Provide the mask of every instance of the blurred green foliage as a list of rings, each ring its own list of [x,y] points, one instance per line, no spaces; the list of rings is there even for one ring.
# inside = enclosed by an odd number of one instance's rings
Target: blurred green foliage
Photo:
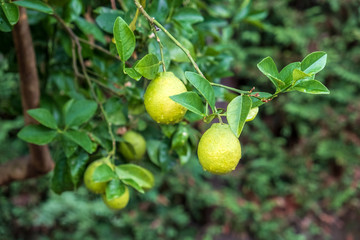
[[[0,239],[105,239],[119,237],[123,239],[287,239],[293,240],[314,239],[333,239],[336,223],[342,219],[353,230],[351,222],[346,221],[349,212],[360,212],[359,194],[360,190],[360,127],[360,86],[360,29],[359,8],[357,0],[311,1],[276,0],[244,1],[228,0],[169,1],[159,0],[149,4],[149,13],[160,21],[178,38],[188,39],[197,57],[198,64],[208,78],[215,82],[227,82],[242,89],[251,89],[254,85],[258,91],[271,91],[271,86],[256,68],[256,64],[266,56],[272,56],[282,69],[289,62],[301,60],[307,53],[318,50],[328,52],[328,66],[318,77],[332,91],[330,96],[313,96],[291,93],[284,95],[261,107],[259,114],[251,124],[247,124],[240,138],[243,150],[243,157],[236,171],[229,176],[215,177],[203,172],[194,156],[185,160],[183,166],[174,165],[175,154],[169,157],[163,169],[174,167],[170,172],[162,172],[148,162],[144,163],[156,176],[156,188],[143,195],[132,193],[130,204],[126,209],[116,213],[109,210],[102,203],[100,197],[88,194],[83,187],[58,195],[48,190],[49,176],[37,179],[14,183],[0,189]],[[42,105],[52,110],[55,117],[61,117],[58,105],[69,99],[82,97],[75,89],[70,57],[71,43],[63,31],[54,27],[54,20],[44,14],[28,11],[38,60],[43,94]],[[14,52],[10,33],[0,33],[0,163],[26,153],[26,144],[15,137],[22,125],[21,101],[19,95]],[[84,45],[83,55],[92,59],[94,76],[100,75],[106,78],[109,87],[116,83],[125,84],[127,80],[120,70],[119,64]],[[129,105],[123,108],[124,116],[141,104],[142,82],[132,82],[133,86],[126,89],[125,97]],[[183,70],[191,70],[191,65],[182,62],[181,56],[169,42],[164,54],[169,58],[174,55],[170,69],[183,79]],[[61,12],[70,21],[86,11],[84,2],[73,0]],[[140,55],[148,49],[157,55],[155,41],[135,32],[137,40],[136,52]],[[203,17],[205,21],[189,23],[181,18],[181,7],[195,8]],[[156,134],[151,123],[137,119],[135,125],[148,138]],[[122,1],[129,11],[113,13],[123,16],[128,23],[136,12],[131,0]],[[141,17],[136,32],[148,33],[147,24]],[[217,88],[217,96],[225,101],[229,94]],[[88,4],[93,7],[109,5],[108,1],[92,2]],[[171,135],[177,129],[163,128],[162,133]],[[163,141],[162,145],[171,145],[170,138]],[[107,132],[100,125],[96,133]],[[78,34],[85,38],[80,24]],[[199,123],[200,130],[207,127]]]

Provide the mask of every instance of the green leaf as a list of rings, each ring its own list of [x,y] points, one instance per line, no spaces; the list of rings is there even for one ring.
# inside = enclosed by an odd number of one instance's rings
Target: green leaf
[[[32,109],[27,111],[27,112],[30,116],[36,120],[41,124],[49,128],[56,129],[58,128],[57,125],[55,118],[52,115],[47,109],[39,108],[37,109]]]
[[[160,166],[159,159],[159,146],[160,148],[161,141],[155,140],[148,140],[146,144],[147,152],[150,159],[155,165]]]
[[[17,1],[11,2],[14,4],[18,6],[24,7],[30,9],[45,13],[49,14],[53,14],[53,10],[50,6],[39,0],[20,0],[22,1]]]
[[[294,69],[293,74],[293,80],[292,84],[295,84],[298,80],[306,78],[310,78],[312,76],[308,74],[307,74],[304,72],[298,69]]]
[[[91,153],[95,150],[92,149],[92,143],[89,137],[86,133],[78,131],[73,130],[69,130],[63,133],[66,138],[77,144],[89,153]]]
[[[314,52],[305,57],[301,63],[301,70],[306,73],[311,75],[315,74],[319,72],[325,67],[327,59],[327,54],[324,52],[319,52]]]
[[[40,125],[29,125],[25,127],[16,135],[21,139],[27,142],[39,145],[44,145],[49,143],[56,137],[57,133],[57,131],[50,129]]]
[[[181,8],[173,15],[173,19],[174,19],[180,22],[184,22],[192,24],[196,23],[201,22],[204,20],[203,16],[201,15],[199,11],[193,8]]]
[[[146,190],[151,189],[154,185],[154,178],[152,173],[146,169],[134,164],[123,164],[116,167],[116,172],[119,178],[122,179],[130,179],[134,181],[142,188]]]
[[[159,70],[160,63],[156,55],[152,54],[147,54],[135,65],[134,69],[144,77],[151,80],[155,78]]]
[[[71,178],[74,185],[77,186],[79,182],[80,182],[84,172],[89,159],[89,155],[83,151],[79,151],[81,152],[74,155],[67,159],[67,163],[70,169]]]
[[[132,179],[122,179],[121,181],[125,184],[132,187],[136,190],[141,193],[145,193],[145,191],[140,186],[137,182]]]
[[[86,35],[92,35],[95,39],[104,44],[106,43],[104,35],[100,29],[94,24],[90,22],[89,22],[83,18],[79,17],[78,16],[75,20],[76,25],[77,25],[82,32]]]
[[[5,14],[2,9],[1,7],[0,9],[0,31],[4,32],[8,32],[12,31],[12,27],[7,18]]]
[[[18,6],[12,3],[2,3],[1,6],[9,23],[12,25],[14,25],[18,22],[19,18],[19,11]]]
[[[72,102],[69,107],[65,113],[65,123],[67,127],[76,126],[78,126],[88,121],[95,113],[97,109],[97,103],[93,101],[89,100],[77,100],[73,102]]]
[[[239,137],[241,133],[245,123],[248,115],[252,106],[252,102],[250,97],[246,95],[241,95],[232,100],[228,105],[227,110],[227,119],[231,129],[237,137]]]
[[[189,134],[186,127],[183,125],[179,125],[178,129],[175,133],[172,138],[171,144],[171,148],[174,149],[180,148],[184,146],[186,144],[189,137]]]
[[[133,68],[125,68],[125,71],[124,72],[130,76],[128,77],[131,77],[133,79],[137,80],[137,81],[141,79],[142,75]]]
[[[276,66],[275,63],[271,57],[268,57],[264,59],[259,63],[257,65],[258,69],[266,76],[270,79],[270,80],[275,86],[277,90],[285,85],[285,83],[279,79],[279,74]]]
[[[123,112],[122,113],[123,105],[121,99],[113,97],[107,100],[104,106],[105,111],[107,114],[108,121],[114,125],[125,125],[127,121],[126,122],[126,118]]]
[[[131,56],[135,48],[135,38],[134,34],[131,30],[128,25],[121,17],[117,17],[117,18],[114,25],[113,32],[115,40],[116,46],[120,59],[124,62],[128,60]]]
[[[115,178],[116,177],[114,172],[106,163],[102,164],[95,169],[93,174],[92,179],[95,182],[107,182]]]
[[[290,91],[296,90],[297,91],[310,94],[329,94],[330,92],[327,88],[326,86],[325,86],[320,82],[316,80],[302,80],[304,81],[299,81],[296,85],[289,90]]]
[[[118,11],[114,12],[109,12],[103,13],[96,17],[95,21],[101,29],[108,33],[113,33],[114,25],[114,23],[117,17],[123,17],[124,15],[122,12]]]
[[[59,194],[65,191],[70,191],[74,190],[74,185],[72,181],[72,178],[69,166],[66,157],[62,154],[64,153],[60,153],[54,156],[55,163],[56,162],[54,170],[54,173],[51,180],[51,188],[55,193]]]
[[[189,110],[199,115],[204,116],[205,116],[204,111],[204,106],[201,99],[197,93],[190,91],[176,95],[170,96],[170,100],[171,99],[176,102],[187,108]]]
[[[289,64],[280,71],[279,76],[280,79],[285,82],[285,86],[289,86],[293,81],[293,71],[296,69],[301,69],[301,63],[299,62],[294,62]]]
[[[215,94],[214,90],[210,84],[208,80],[196,73],[192,72],[185,72],[185,75],[187,79],[200,93],[206,99],[213,111],[214,111],[215,105]]]
[[[106,188],[105,192],[107,200],[111,200],[115,198],[117,198],[121,196],[125,193],[125,185],[118,179],[112,179],[112,180],[108,182]]]

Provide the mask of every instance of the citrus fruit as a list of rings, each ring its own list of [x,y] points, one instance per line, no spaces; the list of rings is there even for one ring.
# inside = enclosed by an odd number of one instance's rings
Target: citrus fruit
[[[256,108],[251,108],[251,109],[246,119],[246,122],[254,120],[258,113],[259,109],[258,107],[254,107]]]
[[[113,198],[114,199],[109,200],[107,199],[105,194],[102,195],[102,198],[105,204],[110,208],[115,210],[119,210],[125,208],[127,205],[129,201],[129,191],[127,187],[125,185],[125,191],[121,196]]]
[[[180,122],[183,118],[187,110],[186,108],[170,99],[170,96],[179,94],[188,91],[182,81],[175,76],[172,72],[162,72],[153,80],[151,82],[147,88],[144,97],[144,101],[145,107],[148,113],[152,119],[159,123],[164,124],[174,124]]]
[[[132,131],[128,131],[123,135],[123,140],[124,138],[125,142],[120,142],[120,148],[119,148],[122,155],[128,160],[139,160],[144,156],[146,149],[146,142],[142,135],[136,132]]]
[[[108,159],[100,159],[91,163],[87,168],[84,174],[84,182],[87,189],[95,193],[104,193],[105,191],[106,186],[106,182],[95,182],[93,179],[93,175],[96,168],[103,164],[107,164],[109,166],[113,169],[114,167],[110,162]]]
[[[241,157],[241,148],[240,143],[238,139],[230,129],[229,125],[225,124],[215,123],[204,133],[200,140],[198,147],[198,156],[200,163],[205,171],[210,172],[214,174],[225,174],[234,170],[238,163]]]

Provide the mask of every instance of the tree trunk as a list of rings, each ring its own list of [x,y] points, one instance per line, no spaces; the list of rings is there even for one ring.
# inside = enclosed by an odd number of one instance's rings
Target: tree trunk
[[[17,55],[19,73],[20,75],[20,88],[25,125],[37,123],[27,114],[27,110],[39,107],[40,97],[40,87],[36,64],[36,58],[26,12],[24,8],[20,7],[20,18],[12,31],[14,43]],[[38,176],[49,172],[55,167],[51,157],[50,152],[47,146],[42,146],[31,144],[29,144],[29,149],[30,155],[13,160],[1,165],[0,166],[0,185],[8,184],[13,181],[25,179]]]

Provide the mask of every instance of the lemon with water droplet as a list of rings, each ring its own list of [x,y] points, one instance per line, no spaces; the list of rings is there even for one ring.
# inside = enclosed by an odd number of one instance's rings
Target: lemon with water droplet
[[[159,123],[164,124],[174,124],[180,122],[183,118],[187,110],[186,108],[169,98],[171,96],[179,94],[188,91],[182,81],[175,76],[172,72],[162,72],[153,80],[151,82],[147,88],[144,97],[144,102],[146,110],[152,119]]]
[[[228,124],[215,123],[204,133],[200,140],[198,147],[198,156],[200,163],[205,171],[215,174],[225,174],[235,170],[241,157],[241,147],[239,139],[237,138],[231,130]]]

